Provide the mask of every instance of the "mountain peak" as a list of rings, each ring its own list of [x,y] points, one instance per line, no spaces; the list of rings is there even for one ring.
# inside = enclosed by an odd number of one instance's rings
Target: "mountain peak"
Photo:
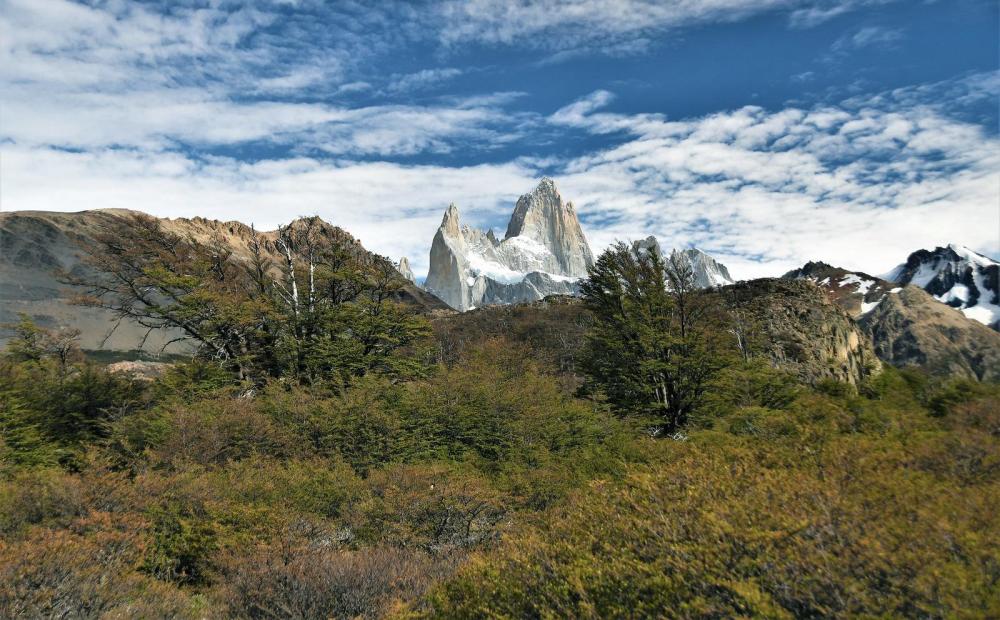
[[[541,245],[554,255],[556,264],[550,272],[573,277],[586,277],[588,268],[593,262],[593,257],[572,204],[564,201],[552,179],[544,177],[532,192],[521,196],[518,200],[508,225],[504,241],[519,238],[526,239]]]
[[[918,250],[910,254],[905,263],[898,266],[883,277],[900,285],[912,284],[925,290],[939,301],[960,310],[968,317],[1000,330],[1000,263],[959,244],[951,243],[944,247],[938,247],[933,250]]]
[[[706,288],[718,286],[723,286],[734,283],[726,266],[715,260],[712,256],[697,248],[692,247],[684,250],[673,249],[670,256],[677,256],[681,261],[690,265],[694,274],[695,285],[700,288]],[[638,250],[655,254],[661,257],[665,257],[658,241],[655,236],[650,235],[644,239],[634,241],[632,246]]]
[[[407,257],[403,256],[399,261],[397,268],[397,270],[403,277],[411,282],[415,282],[415,278],[411,268]]]
[[[548,294],[565,294],[574,292],[579,279],[587,276],[588,269],[593,263],[593,256],[573,207],[561,197],[553,180],[545,176],[532,191],[518,198],[503,240],[498,239],[492,230],[486,231],[459,225],[457,207],[449,206],[431,248],[430,265],[426,285],[454,308],[464,310],[486,304],[539,299]]]
[[[459,210],[455,203],[450,203],[445,212],[440,227],[443,230],[453,235],[457,235],[460,234],[460,221]]]

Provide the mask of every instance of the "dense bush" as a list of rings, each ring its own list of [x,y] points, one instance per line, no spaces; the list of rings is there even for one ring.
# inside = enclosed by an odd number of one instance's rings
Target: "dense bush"
[[[828,383],[813,388],[752,357],[731,359],[710,377],[686,427],[669,439],[651,437],[642,420],[613,416],[599,398],[575,398],[566,370],[533,348],[487,337],[452,349],[445,363],[403,382],[389,373],[365,373],[346,390],[276,378],[248,388],[215,364],[197,360],[178,363],[151,384],[108,373],[38,337],[0,362],[0,617],[200,618],[367,617],[704,617],[996,616],[1000,577],[1000,410],[996,385],[938,382],[890,369],[855,389]],[[47,392],[73,396],[58,405]]]
[[[826,444],[757,444],[735,439],[672,446],[665,463],[633,473],[624,484],[599,483],[549,515],[545,522],[508,540],[499,554],[481,558],[433,595],[432,617],[825,617],[872,616],[905,617],[995,616],[1000,610],[1000,517],[994,508],[1000,500],[999,440],[975,433],[950,438],[947,450],[938,448],[939,436],[922,437],[913,449],[901,441],[840,437]],[[969,477],[965,457],[947,458],[957,451],[991,455],[992,464],[980,466],[976,476]]]

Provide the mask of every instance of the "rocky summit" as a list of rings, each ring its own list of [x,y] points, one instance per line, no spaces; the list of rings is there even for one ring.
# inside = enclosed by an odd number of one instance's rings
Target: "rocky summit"
[[[728,285],[735,283],[726,266],[716,260],[708,254],[697,248],[691,248],[683,250],[673,249],[669,258],[690,265],[694,276],[695,285],[699,288],[708,288]],[[657,239],[653,235],[633,243],[635,247],[662,254],[662,249]]]
[[[924,275],[897,283],[861,272],[855,272],[820,262],[809,262],[801,268],[785,274],[784,278],[809,281],[818,286],[832,302],[838,305],[852,316],[871,341],[879,358],[895,366],[920,368],[935,376],[959,376],[971,379],[994,381],[1000,377],[1000,335],[962,312],[960,308],[948,306],[917,285],[932,279]]]
[[[941,302],[960,310],[969,318],[985,324],[1000,331],[1000,263],[960,245],[950,244],[946,247],[937,247],[933,251],[919,250],[910,254],[906,261],[884,276],[886,280],[902,285],[912,284],[925,290]]]
[[[426,289],[457,310],[463,311],[486,305],[515,303],[537,300],[553,294],[574,294],[578,289],[579,280],[586,277],[588,268],[593,264],[593,256],[572,203],[565,201],[551,179],[543,178],[534,190],[518,199],[504,238],[500,241],[491,231],[484,231],[461,224],[457,206],[452,204],[447,208],[430,250],[430,266],[425,285]]]

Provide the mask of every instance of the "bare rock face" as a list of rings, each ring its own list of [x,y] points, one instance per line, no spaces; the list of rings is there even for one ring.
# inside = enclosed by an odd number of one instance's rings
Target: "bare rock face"
[[[918,286],[918,282],[931,283],[937,273],[955,273],[946,269],[924,269],[924,275],[911,284],[901,284],[863,273],[850,271],[820,262],[809,262],[801,268],[788,273],[783,278],[810,281],[819,287],[831,301],[849,313],[873,344],[876,353],[882,361],[898,367],[915,367],[938,376],[953,376],[992,381],[1000,379],[1000,334],[973,319],[965,308],[952,306]],[[920,271],[923,261],[915,260],[909,280]],[[970,273],[964,267],[959,273]],[[927,258],[916,253],[917,258]]]
[[[684,250],[672,250],[670,257],[681,261],[690,265],[694,275],[695,283],[698,288],[706,288],[724,286],[735,283],[726,266],[716,260],[708,254],[697,248],[691,248]],[[632,243],[637,248],[662,255],[662,249],[657,239],[653,235]]]
[[[831,301],[822,290],[809,282],[764,278],[738,284],[749,297],[749,311],[761,325],[766,355],[774,365],[790,370],[811,384],[826,379],[832,379],[854,385],[881,371],[881,365],[870,341],[858,324],[840,307]]]
[[[404,256],[400,260],[397,267],[397,271],[406,279],[412,283],[415,283],[415,278],[409,263],[408,258]]]
[[[544,177],[534,191],[519,198],[507,228],[505,240],[519,238],[534,241],[550,250],[550,255],[541,256],[542,263],[540,271],[579,278],[586,277],[588,268],[593,264],[593,256],[571,202],[565,202],[551,179]]]
[[[424,286],[455,309],[463,311],[484,305],[516,303],[537,300],[553,294],[575,294],[578,290],[578,280],[587,276],[587,270],[593,263],[593,257],[572,204],[564,201],[551,179],[544,178],[534,191],[519,198],[503,240],[498,240],[491,230],[486,232],[461,224],[458,208],[453,204],[448,207],[432,243],[430,255],[430,269]]]

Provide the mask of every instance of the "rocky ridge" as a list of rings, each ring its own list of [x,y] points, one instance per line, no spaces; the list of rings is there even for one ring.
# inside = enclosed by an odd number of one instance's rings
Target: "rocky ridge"
[[[945,247],[938,247],[933,250],[919,250],[910,254],[906,261],[885,275],[885,279],[900,285],[912,284],[925,290],[940,302],[960,310],[969,318],[1000,331],[1000,263],[960,245],[950,244]]]
[[[552,294],[573,294],[578,291],[578,283],[593,263],[593,256],[572,203],[564,201],[551,178],[543,178],[534,191],[519,197],[503,240],[497,239],[492,230],[484,231],[461,224],[457,206],[453,203],[447,208],[431,245],[430,266],[424,287],[455,309],[464,311],[485,305],[516,303],[537,300]]]
[[[981,380],[1000,380],[1000,334],[949,306],[914,284],[901,285],[861,272],[854,272],[819,262],[809,262],[801,268],[785,274],[784,278],[811,282],[824,292],[829,299],[850,314],[871,341],[877,355],[884,361],[898,367],[917,367],[939,376],[957,376]]]
[[[60,271],[79,276],[87,274],[84,257],[97,236],[113,225],[138,213],[125,210],[93,210],[74,213],[25,211],[0,213],[0,346],[10,337],[11,331],[1,326],[17,322],[19,314],[25,314],[44,327],[66,327],[79,329],[81,333],[80,347],[88,350],[133,351],[142,343],[146,330],[128,322],[118,324],[113,314],[105,310],[75,305],[70,301],[82,291],[61,282]],[[165,229],[203,242],[220,241],[231,249],[236,260],[249,260],[248,245],[252,232],[251,226],[238,222],[223,222],[196,217],[158,220]],[[365,260],[385,260],[367,251],[357,239],[342,229],[321,221],[319,225],[325,238],[345,248],[356,257]],[[401,290],[397,299],[427,312],[448,308],[439,300],[408,281]],[[156,353],[178,335],[161,329],[150,333],[143,347],[147,353]],[[266,251],[277,257],[275,246],[276,231],[258,232]],[[176,343],[164,349],[168,353],[184,352],[183,343]]]

